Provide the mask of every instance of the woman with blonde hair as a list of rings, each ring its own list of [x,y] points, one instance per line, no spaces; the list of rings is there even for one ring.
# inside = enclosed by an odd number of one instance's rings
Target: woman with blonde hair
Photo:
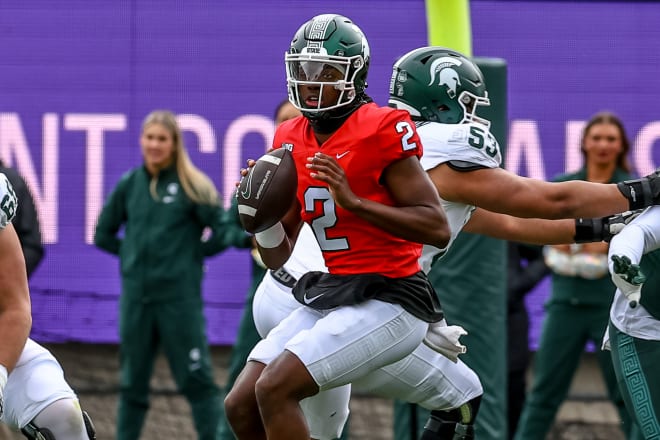
[[[188,155],[175,116],[170,111],[160,110],[150,113],[143,122],[140,141],[144,163],[125,173],[109,196],[98,219],[94,240],[96,246],[120,257],[122,292],[120,299],[120,393],[117,423],[117,440],[131,440],[139,438],[149,404],[149,384],[158,350],[163,349],[178,389],[191,404],[194,423],[200,439],[214,439],[220,416],[221,399],[219,389],[213,379],[201,290],[204,257],[219,253],[227,247],[223,235],[223,213],[215,186],[209,178],[193,164]],[[208,240],[202,238],[206,229],[212,231]],[[123,234],[118,234],[123,225]]]

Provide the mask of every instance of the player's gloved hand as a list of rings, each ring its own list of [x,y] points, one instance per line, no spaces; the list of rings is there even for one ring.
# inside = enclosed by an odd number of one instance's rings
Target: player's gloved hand
[[[560,251],[551,246],[545,246],[543,249],[544,262],[555,274],[572,277],[577,276],[576,268],[573,262],[573,254]]]
[[[634,210],[660,204],[660,168],[652,173],[639,179],[625,181],[617,184],[618,189],[629,200],[629,209]]]
[[[624,227],[638,216],[643,210],[643,209],[632,211],[628,211],[618,214],[606,217],[589,219],[584,219],[580,218],[575,220],[575,230],[574,243],[583,243],[604,241],[609,242],[613,236],[620,232]]]
[[[0,364],[0,418],[2,417],[4,408],[3,393],[6,383],[7,383],[8,373],[6,369],[3,365]]]
[[[461,326],[453,325],[449,327],[444,319],[440,321],[430,324],[423,342],[430,348],[446,357],[456,364],[459,355],[467,351],[467,347],[460,343],[459,338],[468,333]]]
[[[627,256],[612,255],[611,258],[613,263],[613,267],[611,277],[614,283],[629,301],[630,307],[635,308],[639,302],[641,295],[641,291],[643,284],[646,280],[646,276],[641,271],[639,265],[633,264]]]

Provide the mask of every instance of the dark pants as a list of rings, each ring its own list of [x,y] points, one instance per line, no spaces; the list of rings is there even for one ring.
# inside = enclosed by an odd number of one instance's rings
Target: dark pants
[[[125,292],[120,302],[120,391],[117,424],[117,440],[135,440],[139,438],[149,405],[149,386],[157,353],[162,350],[168,362],[178,390],[190,402],[194,424],[200,440],[215,440],[221,413],[222,402],[219,389],[214,381],[201,299],[142,304],[138,301],[127,301]]]

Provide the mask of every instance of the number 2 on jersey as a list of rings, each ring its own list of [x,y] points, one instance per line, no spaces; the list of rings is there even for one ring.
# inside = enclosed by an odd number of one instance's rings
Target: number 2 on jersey
[[[410,123],[406,121],[398,121],[395,126],[396,130],[399,134],[403,133],[401,140],[402,146],[404,151],[405,151],[417,148],[416,142],[410,142],[410,139],[414,136],[414,131]]]
[[[322,202],[322,214],[311,221],[311,226],[322,251],[335,251],[349,248],[348,242],[345,237],[337,238],[328,238],[326,232],[330,228],[336,225],[337,219],[335,208],[337,208],[328,188],[322,187],[310,187],[305,191],[304,198],[305,205],[304,208],[306,212],[313,212],[318,201]]]

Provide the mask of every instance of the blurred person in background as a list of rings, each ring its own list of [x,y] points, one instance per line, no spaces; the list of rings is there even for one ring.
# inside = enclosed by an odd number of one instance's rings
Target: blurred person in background
[[[507,278],[507,358],[508,376],[507,390],[508,438],[512,439],[523,407],[527,386],[526,377],[530,362],[529,335],[529,316],[525,302],[526,295],[546,276],[551,272],[545,263],[541,246],[536,246],[510,241],[507,248],[508,273]]]
[[[614,295],[615,287],[608,275],[607,259],[608,243],[601,242],[548,247],[544,249],[545,261],[552,272],[552,282],[551,295],[545,305],[545,316],[538,347],[534,359],[532,387],[527,395],[515,437],[520,440],[539,439],[545,438],[553,423],[559,407],[566,397],[587,342],[599,343],[607,325],[609,308]],[[558,176],[553,181],[560,182],[579,180],[601,183],[613,183],[625,181],[633,178],[627,159],[630,144],[621,120],[612,113],[602,112],[593,116],[584,127],[581,143],[584,165],[579,171]],[[622,422],[623,430],[629,440],[635,437],[635,431],[617,387],[614,371],[608,354],[598,351],[597,356],[610,399],[616,406]]]
[[[214,183],[190,161],[175,115],[169,111],[158,110],[149,114],[143,122],[140,141],[144,163],[125,173],[107,199],[98,219],[94,240],[95,246],[120,257],[122,292],[120,299],[119,331],[120,341],[120,387],[117,423],[117,440],[134,440],[139,438],[149,405],[149,384],[157,354],[162,348],[177,387],[191,405],[194,425],[200,440],[215,439],[221,415],[221,393],[213,377],[201,288],[204,258],[219,253],[227,247],[223,233],[223,212]]]
[[[611,358],[619,387],[627,408],[640,430],[640,437],[647,440],[660,439],[660,375],[657,370],[660,363],[660,282],[660,219],[660,208],[653,207],[643,213],[620,232],[620,237],[616,237],[611,241],[608,261],[612,279],[617,288],[610,311],[608,328],[603,339],[603,350],[611,350]]]

